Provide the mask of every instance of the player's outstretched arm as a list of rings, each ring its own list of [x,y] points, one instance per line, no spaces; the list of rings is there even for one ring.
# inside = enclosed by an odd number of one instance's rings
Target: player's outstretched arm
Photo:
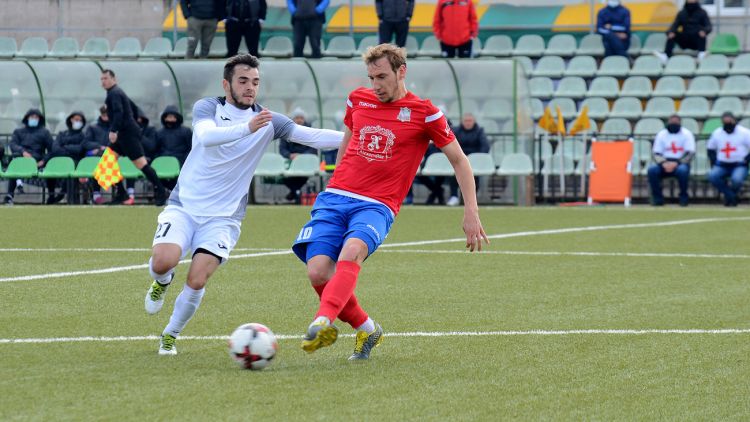
[[[318,149],[333,149],[338,148],[341,143],[344,133],[332,130],[312,128],[306,126],[298,125],[286,116],[272,111],[272,121],[275,132],[274,137],[309,146]]]
[[[464,210],[463,227],[466,237],[466,246],[471,252],[475,251],[481,251],[482,247],[482,241],[490,243],[482,226],[479,216],[474,178],[472,170],[468,159],[461,149],[458,141],[453,141],[441,148],[442,151],[446,156],[454,169],[455,175],[463,196],[464,202]]]

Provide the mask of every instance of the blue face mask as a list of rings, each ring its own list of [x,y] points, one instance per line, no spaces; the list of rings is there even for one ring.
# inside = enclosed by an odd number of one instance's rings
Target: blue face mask
[[[35,118],[29,118],[27,121],[29,127],[35,128],[36,127],[39,125],[39,119]]]

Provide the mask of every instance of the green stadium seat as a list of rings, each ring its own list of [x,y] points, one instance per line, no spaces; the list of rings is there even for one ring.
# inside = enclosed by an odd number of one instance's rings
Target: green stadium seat
[[[473,58],[481,56],[480,55],[480,53],[482,49],[482,44],[481,40],[477,37],[473,39],[472,40],[472,56]]]
[[[599,130],[599,135],[606,136],[610,138],[615,137],[626,138],[630,136],[632,131],[631,126],[627,119],[621,118],[610,118],[605,120],[600,131]]]
[[[42,58],[46,56],[48,52],[48,43],[46,39],[41,37],[30,37],[25,39],[21,45],[21,48],[16,52],[16,57],[29,58]]]
[[[745,111],[742,101],[739,97],[718,97],[714,102],[708,115],[708,116],[713,117],[719,117],[725,112],[730,112],[737,116],[742,116]]]
[[[272,153],[268,152],[263,154],[254,175],[260,177],[282,177],[286,169],[286,161],[284,157],[277,153]]]
[[[445,154],[440,152],[438,153],[434,153],[428,156],[424,166],[420,172],[421,175],[430,176],[454,176],[454,170],[450,162]]]
[[[553,97],[566,97],[576,99],[580,99],[586,96],[587,88],[586,84],[583,78],[579,77],[565,77],[560,81]]]
[[[643,115],[645,116],[666,119],[675,113],[675,108],[674,99],[667,97],[652,97],[647,103]]]
[[[576,161],[578,161],[585,156],[586,148],[586,144],[580,139],[568,139],[563,142],[562,152],[565,157],[569,157]]]
[[[695,75],[725,76],[729,73],[730,67],[728,58],[724,55],[720,54],[712,54],[703,58],[695,72]]]
[[[187,37],[183,37],[178,39],[174,46],[173,50],[169,53],[168,57],[173,58],[184,58],[186,55],[188,41]]]
[[[746,128],[750,128],[750,117],[745,117],[738,122],[738,124]]]
[[[629,56],[636,56],[640,54],[644,54],[641,52],[642,48],[641,39],[636,35],[632,35],[630,39],[630,45],[628,50],[627,53]]]
[[[162,37],[155,37],[148,40],[142,51],[140,55],[141,58],[159,58],[168,57],[172,49],[172,45],[170,39]]]
[[[637,161],[647,162],[651,161],[653,148],[651,140],[640,139],[634,141],[634,145],[633,156]]]
[[[17,52],[17,44],[15,38],[10,37],[6,37],[2,36],[4,37],[0,37],[0,58],[11,58],[15,56]]]
[[[700,134],[706,136],[710,136],[713,132],[713,131],[722,126],[722,120],[718,117],[713,117],[715,118],[710,118],[705,121],[701,130]]]
[[[653,56],[639,56],[635,61],[632,68],[629,73],[630,76],[644,76],[654,78],[661,76],[663,72],[663,65],[657,57]]]
[[[410,57],[416,57],[418,53],[419,49],[419,47],[418,40],[412,35],[408,35],[405,47],[407,52],[407,56]]]
[[[685,84],[683,79],[678,76],[664,76],[658,80],[652,94],[655,97],[660,96],[678,98],[684,97],[685,91]]]
[[[79,52],[78,57],[87,58],[101,58],[106,57],[109,53],[110,49],[109,42],[106,38],[97,37],[93,37],[88,39],[84,44],[82,50]],[[184,49],[183,54],[184,56]]]
[[[532,76],[536,77],[540,77],[561,78],[565,70],[565,62],[560,56],[543,56],[537,63],[535,68],[532,73]]]
[[[563,155],[562,157],[557,153],[544,159],[544,165],[541,172],[544,175],[550,176],[559,175],[562,169],[562,174],[569,175],[576,174],[575,167],[575,162],[573,158],[568,156]]]
[[[545,49],[544,39],[540,35],[532,34],[525,34],[519,38],[513,51],[513,56],[541,57],[544,53]]]
[[[503,57],[507,57],[513,55],[513,46],[512,39],[506,35],[491,35],[486,41],[483,48],[480,52],[480,56]]]
[[[101,157],[95,156],[88,156],[81,159],[78,163],[73,173],[72,172],[72,177],[77,178],[92,178]]]
[[[696,66],[696,61],[693,56],[679,55],[670,57],[664,69],[663,74],[665,76],[675,76],[690,77],[695,74]]]
[[[482,116],[495,119],[512,119],[514,114],[512,102],[506,99],[492,98],[485,102],[482,107]]]
[[[523,69],[524,72],[527,77],[531,76],[532,73],[534,68],[533,63],[531,58],[526,56],[517,56],[512,58],[518,62]]]
[[[693,118],[681,118],[681,125],[684,129],[685,128],[695,135],[695,134],[699,134],[700,130],[700,127],[697,120]]]
[[[553,55],[565,57],[570,57],[574,55],[577,49],[577,43],[575,37],[569,34],[556,34],[550,38],[546,49],[544,53],[545,56],[553,56]]]
[[[317,176],[320,172],[320,161],[317,154],[299,154],[291,162],[288,169],[284,173],[284,177],[300,177],[304,176],[308,177]]]
[[[139,56],[142,50],[140,42],[137,38],[131,37],[125,37],[117,40],[112,50],[107,57],[120,58],[135,58]]]
[[[679,117],[687,117],[699,119],[704,119],[708,115],[710,107],[707,99],[703,97],[686,97],[681,101],[678,113]]]
[[[699,96],[712,98],[719,95],[720,87],[718,79],[714,76],[698,76],[691,80],[685,95],[688,96]]]
[[[78,42],[75,38],[69,37],[62,37],[56,39],[53,44],[51,50],[48,52],[47,57],[54,58],[75,58],[78,54],[79,50],[79,46]]]
[[[633,120],[640,118],[643,111],[641,101],[640,99],[632,97],[619,97],[614,103],[609,115],[610,118],[623,118]]]
[[[68,157],[52,157],[45,165],[44,169],[36,175],[37,177],[43,179],[66,179],[71,177],[75,170],[75,164],[72,158]]]
[[[285,36],[272,36],[267,40],[265,45],[260,52],[261,56],[279,58],[287,58],[292,57],[293,51],[293,45],[291,40]]]
[[[559,106],[561,112],[564,120],[571,120],[577,116],[577,111],[575,102],[569,98],[555,98],[550,101],[548,105],[554,117],[557,118],[556,109]]]
[[[605,57],[601,64],[599,69],[596,74],[598,76],[610,76],[618,78],[625,78],[628,74],[630,70],[630,63],[628,58],[621,56],[608,56],[610,57]]]
[[[538,98],[532,98],[530,99],[531,105],[532,119],[537,120],[542,117],[542,116],[544,112],[544,106],[542,101]]]
[[[575,76],[587,78],[591,78],[597,73],[597,66],[595,58],[591,56],[578,55],[580,56],[573,57],[568,64],[568,66],[564,73],[564,76]]]
[[[152,161],[151,166],[157,174],[159,178],[164,179],[173,179],[178,177],[180,172],[180,165],[179,161],[176,157],[170,156],[161,156],[156,158]]]
[[[226,57],[228,53],[228,49],[225,37],[219,36],[215,36],[212,40],[209,51],[208,58],[222,58]]]
[[[607,99],[600,97],[587,97],[581,104],[581,109],[587,106],[589,110],[588,114],[591,119],[600,120],[606,119],[609,115],[609,103]]]
[[[488,176],[496,174],[496,166],[493,158],[491,154],[487,153],[472,153],[468,155],[469,162],[471,166],[473,174],[476,176]]]
[[[534,174],[534,169],[531,158],[526,153],[510,153],[503,156],[496,174],[502,176],[526,176]]]
[[[663,52],[665,48],[667,38],[665,33],[661,32],[656,32],[648,35],[641,49],[640,54],[643,55],[648,55],[653,54],[654,51],[659,52]]]
[[[128,157],[119,157],[118,162],[120,169],[121,174],[124,179],[139,179],[144,178],[143,174]]]
[[[693,175],[702,177],[707,175],[710,170],[710,162],[708,158],[706,148],[697,148],[691,167],[691,171]]]
[[[736,57],[729,72],[730,75],[750,75],[750,53],[744,53]]]
[[[592,81],[587,93],[587,97],[593,97],[616,98],[619,92],[619,85],[616,78],[609,76],[605,76],[603,77],[597,77]]]
[[[379,44],[379,41],[378,36],[365,36],[359,43],[357,50],[357,54],[362,54],[366,51],[368,47],[375,46]]]
[[[576,53],[578,55],[586,55],[591,56],[600,57],[604,55],[605,51],[603,44],[601,34],[587,34],[582,38],[578,49]]]
[[[535,77],[529,80],[529,85],[531,96],[537,98],[551,98],[554,94],[554,90],[553,83],[551,79],[547,77]]]
[[[744,75],[732,75],[725,79],[722,87],[719,92],[719,96],[737,96],[745,98],[750,96],[750,76]]]
[[[418,52],[418,56],[423,57],[431,57],[436,58],[442,56],[442,52],[441,48],[440,43],[435,36],[427,36],[423,41],[421,47]]]
[[[16,157],[11,160],[5,172],[0,173],[0,177],[7,179],[12,179],[19,178],[23,179],[36,177],[38,173],[37,162],[33,158],[27,157]]]
[[[629,76],[624,82],[619,94],[620,97],[650,98],[652,91],[652,84],[650,79],[644,76]]]
[[[708,49],[711,54],[720,54],[735,55],[740,52],[740,44],[735,34],[721,33],[715,35]]]
[[[639,120],[635,125],[633,132],[634,136],[647,137],[652,138],[660,131],[664,128],[664,123],[661,119],[650,117],[646,117]]]
[[[346,36],[333,36],[330,40],[326,48],[323,52],[324,56],[328,57],[349,58],[353,57],[356,51],[356,46],[353,38]],[[438,48],[439,50],[439,43]]]

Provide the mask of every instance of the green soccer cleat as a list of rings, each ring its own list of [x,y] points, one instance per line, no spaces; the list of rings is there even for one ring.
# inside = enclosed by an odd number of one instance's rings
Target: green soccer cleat
[[[376,324],[376,329],[370,334],[363,330],[357,331],[355,339],[355,346],[353,354],[349,358],[350,361],[361,360],[365,360],[369,359],[370,352],[382,342],[383,338],[383,332],[382,327],[378,324]]]
[[[160,342],[160,347],[158,353],[160,355],[176,355],[177,352],[175,344],[176,339],[174,336],[167,334],[162,334]]]
[[[303,339],[302,344],[302,349],[307,352],[311,353],[323,347],[331,346],[337,340],[338,330],[326,317],[320,317],[313,322],[309,327],[307,333]]]
[[[154,280],[145,297],[145,309],[148,314],[156,314],[162,309],[166,295],[166,292],[170,284],[161,284]],[[172,274],[172,279],[174,278],[174,274]]]

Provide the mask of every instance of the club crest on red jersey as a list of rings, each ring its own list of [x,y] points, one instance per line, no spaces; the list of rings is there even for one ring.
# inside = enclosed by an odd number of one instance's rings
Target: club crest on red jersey
[[[374,126],[366,126],[359,130],[359,138],[358,155],[370,161],[384,161],[390,158],[392,154],[392,148],[395,139],[395,135],[391,130],[384,128],[379,125]]]
[[[406,107],[401,107],[397,119],[402,122],[410,122],[411,112],[410,108]]]

